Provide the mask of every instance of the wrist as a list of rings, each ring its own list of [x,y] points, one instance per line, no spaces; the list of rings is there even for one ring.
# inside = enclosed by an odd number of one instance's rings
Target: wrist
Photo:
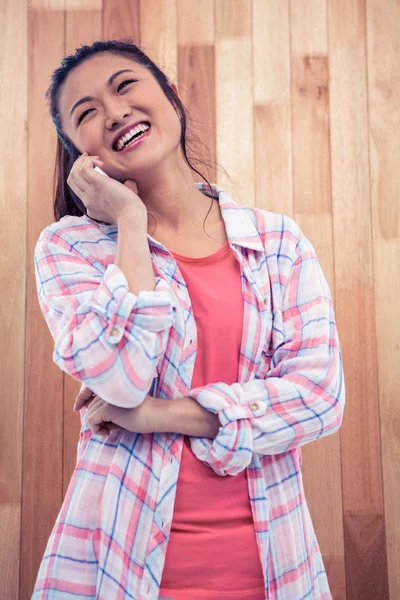
[[[217,435],[221,426],[218,415],[205,409],[192,398],[185,397],[168,400],[161,400],[162,404],[158,419],[158,427],[157,431],[162,432],[178,433],[195,437],[205,437],[214,439]]]
[[[147,233],[147,211],[143,203],[143,206],[138,206],[126,205],[120,208],[116,215],[116,222],[118,229],[122,229],[126,227],[131,229],[133,225],[136,231],[142,224],[144,233]]]

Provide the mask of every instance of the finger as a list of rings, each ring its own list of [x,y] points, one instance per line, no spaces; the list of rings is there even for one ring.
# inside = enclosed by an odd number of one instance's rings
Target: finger
[[[94,161],[100,160],[98,156],[90,157],[86,154],[88,153],[83,153],[74,163],[70,171],[67,181],[69,185],[74,184],[78,186],[81,191],[85,192],[87,189],[87,183],[91,183],[86,180],[82,169],[87,160],[92,165]]]
[[[85,389],[80,391],[78,395],[75,400],[74,406],[74,410],[79,410],[85,406],[89,401],[93,399],[94,395],[94,393],[90,389],[85,386]]]
[[[98,428],[97,435],[104,437],[108,437],[111,433],[113,431],[117,429],[121,429],[120,427],[111,422],[107,422],[109,423],[103,423],[99,429]]]
[[[96,435],[97,435],[103,438],[107,438],[110,434],[110,431],[106,428],[108,427],[101,427],[97,430]]]
[[[99,427],[102,422],[108,422],[112,420],[112,406],[103,400],[96,397],[94,401],[89,408],[85,415],[85,419],[90,426],[94,426]]]
[[[82,383],[79,392],[76,397],[77,400],[81,398],[86,400],[87,399],[94,395],[94,393],[86,384]]]
[[[133,180],[129,179],[124,182],[124,185],[134,192],[134,193],[138,194],[138,190],[136,182]]]
[[[88,184],[93,182],[88,176],[94,172],[94,166],[103,166],[104,162],[99,159],[100,158],[89,156],[91,157],[86,157],[82,164],[81,164],[79,168],[79,172],[80,176],[84,178]]]
[[[114,423],[111,422],[107,424],[107,426],[111,433],[111,431],[112,431],[121,429],[122,428],[118,425]]]
[[[98,185],[96,184],[104,185],[104,174],[100,173],[96,171],[95,167],[100,167],[103,171],[104,162],[100,160],[93,160],[93,167],[88,167],[85,165],[82,172],[85,178],[88,183]]]
[[[111,405],[105,401],[101,400],[97,395],[95,399],[86,413],[85,419],[91,430],[94,434],[109,435],[112,430],[119,429],[121,428],[113,422],[115,406]]]
[[[67,183],[68,185],[77,196],[82,199],[82,197],[85,193],[85,191],[82,187],[82,181],[80,185],[79,184],[76,180],[76,177],[74,176],[70,173],[70,174],[67,179]]]
[[[85,400],[83,400],[83,399],[78,402],[75,402],[73,410],[75,411],[79,411],[83,408],[89,408],[89,407],[92,403],[94,399],[94,396],[93,396]]]
[[[80,410],[87,402],[87,401],[95,396],[94,392],[87,386],[84,384],[82,384],[81,388],[77,396],[76,397],[74,405],[74,410]]]
[[[94,411],[105,403],[99,396],[95,395],[93,398],[87,401],[87,407],[86,418],[94,413]]]

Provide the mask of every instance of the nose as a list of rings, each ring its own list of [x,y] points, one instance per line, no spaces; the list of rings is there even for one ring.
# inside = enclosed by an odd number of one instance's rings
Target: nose
[[[106,108],[106,120],[105,124],[106,128],[111,130],[114,126],[118,124],[131,114],[131,110],[126,104],[122,105],[122,104],[118,102],[114,102],[114,103]]]

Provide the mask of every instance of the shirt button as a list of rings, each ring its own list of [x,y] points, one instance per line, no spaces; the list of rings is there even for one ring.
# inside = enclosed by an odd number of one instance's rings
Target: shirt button
[[[264,305],[267,306],[268,306],[269,303],[268,298],[269,297],[264,297]]]
[[[255,403],[251,403],[249,407],[252,412],[256,412],[259,408],[259,407],[258,403],[254,402]]]
[[[110,335],[113,337],[117,337],[118,336],[120,332],[118,328],[116,327],[114,327],[111,331]]]

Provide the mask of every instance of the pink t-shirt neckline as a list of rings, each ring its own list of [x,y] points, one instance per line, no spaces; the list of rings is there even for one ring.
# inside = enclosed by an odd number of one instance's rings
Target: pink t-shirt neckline
[[[217,260],[230,249],[230,245],[228,241],[222,248],[221,248],[215,252],[210,255],[203,257],[190,257],[171,251],[170,251],[173,256],[178,259],[185,262],[194,263],[208,263],[213,262]]]

